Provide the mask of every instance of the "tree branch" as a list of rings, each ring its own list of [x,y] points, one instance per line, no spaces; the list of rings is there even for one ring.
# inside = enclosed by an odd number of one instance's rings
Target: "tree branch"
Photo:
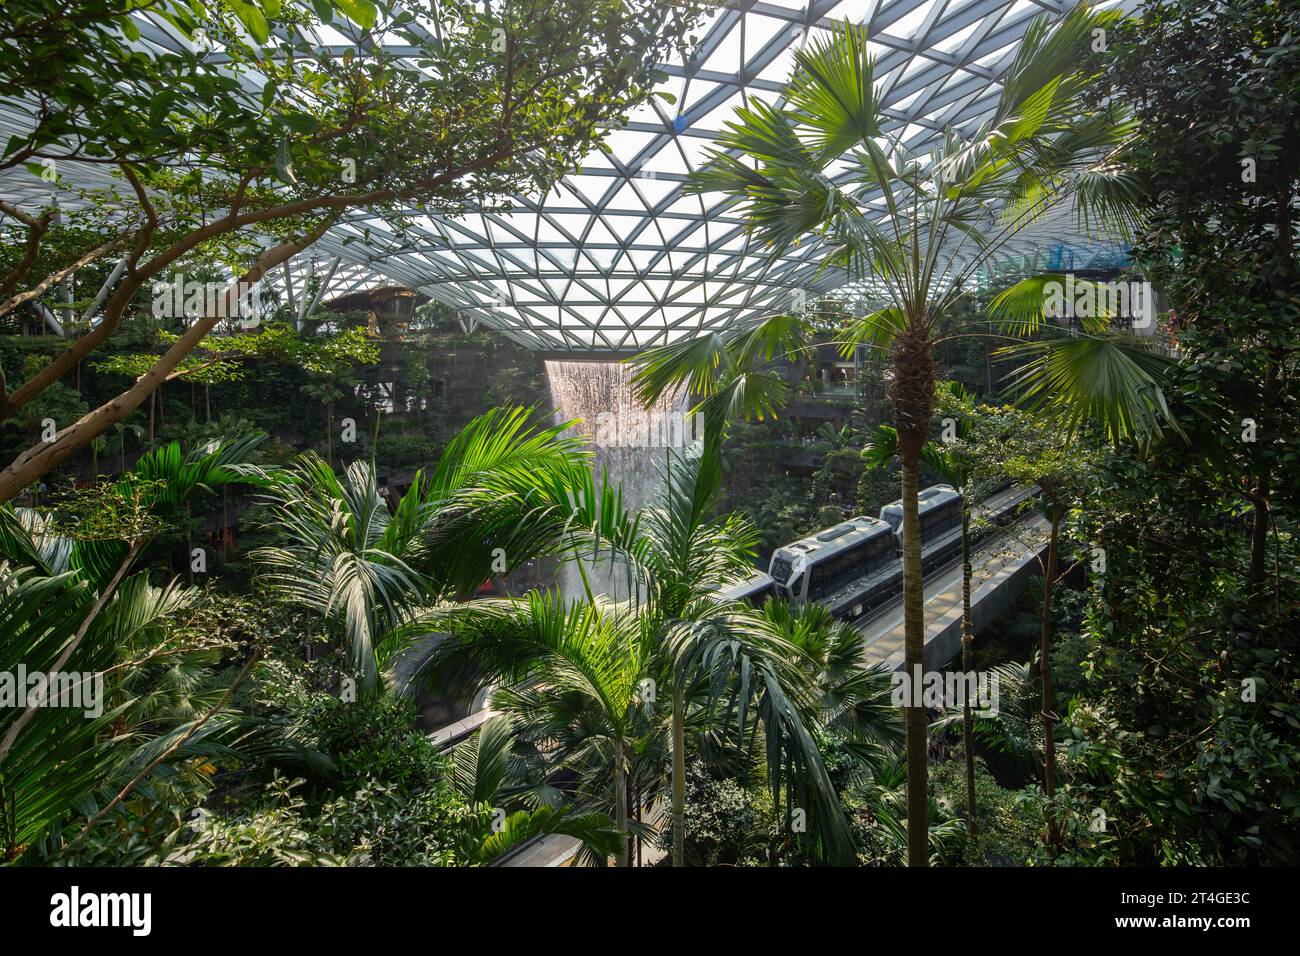
[[[89,413],[56,435],[53,441],[39,443],[16,458],[0,475],[0,502],[9,500],[38,478],[72,456],[110,426],[123,419],[141,405],[222,318],[222,309],[214,309],[215,314],[195,322],[158,360],[153,367],[124,392]],[[265,251],[256,263],[239,279],[229,284],[226,290],[226,312],[232,314],[238,291],[257,282],[266,272],[310,246],[335,222],[340,212],[324,218],[317,227],[298,239],[284,242]]]

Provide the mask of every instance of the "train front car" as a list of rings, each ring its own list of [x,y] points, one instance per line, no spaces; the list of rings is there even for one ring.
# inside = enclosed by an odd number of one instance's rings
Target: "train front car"
[[[794,603],[817,601],[828,607],[837,617],[858,617],[888,594],[896,577],[897,545],[889,525],[874,518],[859,516],[814,535],[778,549],[774,552],[769,570],[777,596]]]
[[[918,494],[921,531],[923,573],[928,573],[941,565],[960,552],[962,496],[951,485],[941,484],[925,488]],[[890,526],[898,539],[901,553],[902,531],[902,504],[900,499],[882,507],[879,518]]]
[[[777,549],[773,553],[769,567],[769,575],[772,579],[774,592],[778,598],[794,603],[804,600],[807,581],[807,555],[808,547],[803,540]]]

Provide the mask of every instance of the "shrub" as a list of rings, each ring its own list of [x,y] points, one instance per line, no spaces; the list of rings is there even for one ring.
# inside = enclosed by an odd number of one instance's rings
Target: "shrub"
[[[701,762],[693,761],[687,769],[685,811],[685,849],[687,866],[706,866],[741,863],[762,829],[761,817],[749,794],[734,780],[713,778]]]

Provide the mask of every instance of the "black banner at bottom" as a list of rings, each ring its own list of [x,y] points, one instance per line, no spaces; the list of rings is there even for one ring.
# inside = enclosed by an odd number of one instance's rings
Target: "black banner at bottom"
[[[37,935],[100,937],[133,947],[159,942],[233,941],[246,932],[259,942],[337,943],[429,933],[484,933],[482,944],[585,938],[603,922],[622,932],[689,919],[694,944],[714,936],[733,945],[738,935],[764,933],[762,913],[806,922],[811,931],[841,933],[858,916],[889,930],[960,933],[969,943],[972,933],[1022,933],[1039,925],[1063,939],[1194,932],[1215,939],[1262,928],[1277,933],[1295,918],[1292,871],[1224,869],[942,869],[918,870],[747,869],[679,870],[656,868],[637,873],[602,870],[459,869],[40,869],[0,868],[0,913],[18,940]]]

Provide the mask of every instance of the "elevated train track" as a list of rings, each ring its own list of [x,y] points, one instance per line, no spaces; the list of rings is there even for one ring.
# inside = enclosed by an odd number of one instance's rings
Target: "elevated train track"
[[[902,503],[897,501],[882,507],[879,518],[858,516],[775,550],[767,572],[756,572],[742,582],[719,591],[719,600],[744,601],[758,607],[773,595],[795,604],[814,601],[828,608],[836,617],[867,625],[900,600],[902,588],[901,535]],[[927,581],[960,564],[962,496],[949,485],[937,485],[922,490],[919,496],[923,570]],[[1027,501],[1037,495],[1034,487],[1011,486],[1009,482],[997,487],[972,510],[972,545],[979,549],[1012,522],[1021,520]]]
[[[1005,528],[987,537],[973,547],[971,593],[972,632],[976,636],[1001,615],[1023,594],[1031,578],[1040,572],[1037,559],[1046,551],[1047,521],[1038,511],[1032,511],[1015,519],[1015,535]],[[960,653],[962,606],[962,569],[959,555],[925,576],[925,669],[939,670]],[[885,665],[892,670],[903,669],[904,628],[901,595],[856,623],[867,638],[866,662]]]

